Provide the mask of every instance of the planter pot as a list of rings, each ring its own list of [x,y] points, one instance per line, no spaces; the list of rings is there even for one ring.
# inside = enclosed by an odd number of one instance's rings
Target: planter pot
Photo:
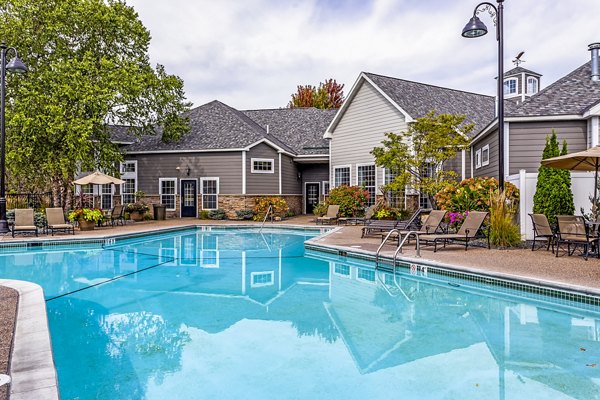
[[[96,226],[96,222],[92,221],[79,220],[78,224],[81,231],[85,231],[94,230],[95,226]]]
[[[143,221],[143,214],[139,212],[135,211],[131,212],[130,213],[130,219],[137,222],[142,221]]]

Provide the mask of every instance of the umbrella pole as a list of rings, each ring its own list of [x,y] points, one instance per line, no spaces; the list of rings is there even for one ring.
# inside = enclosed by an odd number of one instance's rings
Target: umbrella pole
[[[595,170],[594,193],[593,199],[593,203],[592,207],[594,216],[594,220],[597,221],[598,216],[597,203],[597,193],[598,189],[597,185],[598,181],[598,168],[599,170],[598,160],[596,161]]]

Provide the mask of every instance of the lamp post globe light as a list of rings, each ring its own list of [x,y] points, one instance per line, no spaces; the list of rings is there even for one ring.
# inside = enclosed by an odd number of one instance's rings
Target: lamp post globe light
[[[488,31],[486,26],[477,16],[482,12],[487,11],[492,18],[496,28],[496,37],[498,44],[498,68],[497,87],[498,109],[498,154],[499,176],[499,188],[501,192],[504,188],[504,102],[503,79],[504,74],[503,69],[503,4],[504,0],[497,0],[497,7],[488,2],[482,2],[475,7],[472,17],[462,30],[462,36],[468,38],[475,38],[485,35]]]
[[[17,50],[13,47],[8,47],[3,40],[0,45],[0,132],[0,234],[4,234],[9,232],[8,225],[6,218],[6,205],[5,182],[5,89],[6,71],[21,73],[27,72],[27,68],[18,56]],[[6,55],[11,50],[15,52],[15,57],[7,64],[6,59]]]

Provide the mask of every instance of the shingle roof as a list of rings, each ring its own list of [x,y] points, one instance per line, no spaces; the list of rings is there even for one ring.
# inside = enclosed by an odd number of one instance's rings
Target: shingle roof
[[[530,75],[534,75],[539,77],[543,76],[542,75],[536,72],[526,69],[522,67],[516,67],[504,73],[504,77],[514,76],[523,73]]]
[[[292,148],[276,137],[267,133],[265,129],[243,113],[216,100],[195,108],[183,115],[189,117],[190,129],[179,141],[167,143],[161,142],[160,135],[152,136],[144,136],[140,138],[134,138],[135,142],[127,147],[127,152],[150,151],[156,151],[230,149],[244,148],[263,139],[267,139],[286,151],[293,152]]]
[[[581,115],[590,108],[600,102],[600,82],[595,82],[591,80],[591,61],[589,61],[575,70],[524,101],[519,107],[510,107],[505,114],[508,116],[531,116],[564,115]]]
[[[271,135],[276,137],[292,148],[297,155],[314,155],[319,154],[328,155],[329,151],[329,144],[327,140],[323,139],[323,135],[338,110],[325,110],[313,108],[283,108],[279,109],[247,110],[242,112],[266,129],[267,125]]]
[[[369,73],[364,74],[371,80],[395,102],[413,118],[422,117],[434,109],[437,113],[454,114],[466,114],[466,123],[474,123],[475,127],[470,135],[474,135],[491,122],[494,117],[495,101],[493,96],[484,95],[446,88],[410,81]]]

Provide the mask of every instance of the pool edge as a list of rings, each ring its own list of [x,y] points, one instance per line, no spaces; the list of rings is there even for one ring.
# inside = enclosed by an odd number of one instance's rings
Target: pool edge
[[[56,371],[52,349],[43,290],[40,285],[25,281],[1,279],[0,285],[17,290],[19,297],[9,372],[12,381],[10,386],[9,399],[14,400],[22,400],[35,398],[37,400],[56,400],[60,398]]]

